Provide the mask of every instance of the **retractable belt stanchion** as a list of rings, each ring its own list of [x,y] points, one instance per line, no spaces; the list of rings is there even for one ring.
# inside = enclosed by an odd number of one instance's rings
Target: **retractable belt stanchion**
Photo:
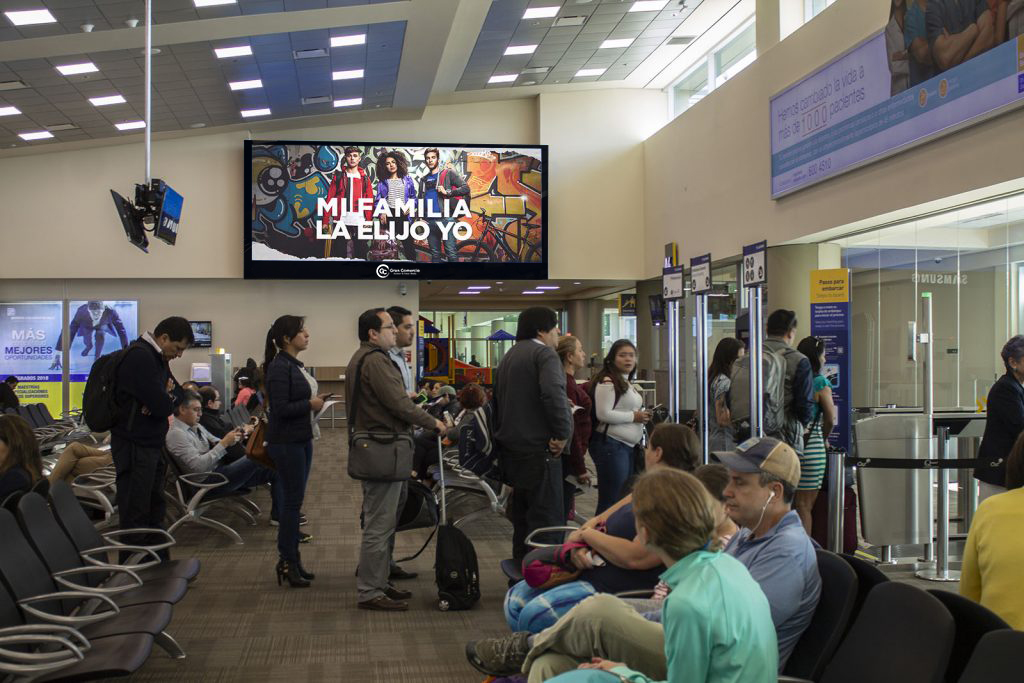
[[[949,571],[949,491],[950,469],[941,465],[948,460],[949,428],[944,426],[937,429],[938,460],[941,462],[938,474],[938,512],[936,548],[936,567],[932,569],[926,569],[916,572],[916,576],[925,580],[943,582],[952,582],[960,580],[960,571]]]
[[[845,489],[845,454],[837,449],[827,453],[829,477],[828,522],[827,549],[835,553],[843,553],[844,522],[843,516]]]
[[[679,347],[680,343],[679,328],[679,304],[677,300],[668,301],[668,325],[669,347],[668,361],[669,369],[668,377],[669,387],[669,406],[670,420],[678,423],[680,409],[679,394],[679,376],[680,372],[679,361]]]
[[[704,465],[709,462],[709,405],[707,350],[707,309],[708,295],[712,288],[711,275],[711,255],[709,253],[691,259],[691,289],[695,297],[695,312],[696,332],[695,357],[697,376],[698,420],[702,454],[701,460]]]
[[[754,285],[750,290],[750,304],[749,313],[750,333],[749,342],[750,370],[750,410],[751,436],[761,437],[764,435],[763,428],[763,378],[761,361],[763,340],[762,305],[762,291],[760,285]]]
[[[921,292],[921,298],[924,332],[920,335],[919,340],[925,347],[923,382],[923,411],[926,419],[929,447],[929,458],[935,457],[936,447],[934,416],[934,356],[933,313],[931,292]],[[935,549],[933,540],[935,536],[935,511],[931,492],[934,476],[929,472],[928,505],[928,541],[924,547],[924,555],[921,559],[925,562],[935,562]]]

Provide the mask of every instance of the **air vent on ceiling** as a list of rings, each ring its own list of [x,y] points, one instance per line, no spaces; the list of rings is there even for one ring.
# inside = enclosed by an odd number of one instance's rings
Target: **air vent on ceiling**
[[[28,86],[19,80],[12,81],[6,81],[0,82],[0,91],[12,90],[25,88]]]
[[[325,95],[323,96],[306,97],[302,98],[302,104],[307,105],[318,104],[330,102],[333,99],[329,96]]]
[[[671,46],[684,46],[689,44],[695,40],[695,36],[677,36],[670,38],[667,44]]]
[[[51,132],[63,131],[72,130],[78,129],[78,126],[70,123],[63,123],[50,126],[45,126],[46,129]]]
[[[317,49],[296,50],[292,52],[295,60],[320,58],[328,56],[328,50],[321,48],[315,48]]]
[[[543,74],[549,71],[550,67],[544,66],[538,67],[530,67],[522,69],[520,73],[525,75],[526,74]]]
[[[581,26],[586,22],[587,18],[586,16],[566,16],[557,18],[553,24],[554,27],[566,27]]]

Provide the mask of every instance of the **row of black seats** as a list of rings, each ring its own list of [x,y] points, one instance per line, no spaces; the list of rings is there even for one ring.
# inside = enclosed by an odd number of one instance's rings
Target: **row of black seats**
[[[80,422],[80,413],[68,413],[58,420],[53,417],[45,403],[21,404],[16,408],[10,407],[5,409],[5,413],[18,415],[24,419],[32,429],[43,451],[51,449],[56,442],[90,438],[95,443],[90,430]]]
[[[186,656],[166,630],[172,618],[172,607],[186,595],[188,583],[197,577],[200,568],[197,558],[161,562],[158,553],[175,544],[172,536],[159,530],[122,530],[102,534],[97,531],[67,484],[58,480],[49,490],[49,501],[34,491],[6,503],[11,509],[0,509],[0,539],[4,540],[0,558],[0,674],[42,681],[79,681],[127,675],[143,666],[155,643],[177,659]],[[125,545],[117,539],[141,531],[162,535],[163,542],[149,546]],[[129,556],[124,564],[115,564],[114,555]]]
[[[907,583],[893,582],[874,565],[857,557],[818,550],[818,565],[822,580],[821,599],[811,622],[788,661],[781,682],[813,681],[817,683],[907,683],[992,683],[1021,680],[1019,654],[1024,648],[1024,632],[1015,631],[1002,619],[979,604],[946,590],[922,590]]]

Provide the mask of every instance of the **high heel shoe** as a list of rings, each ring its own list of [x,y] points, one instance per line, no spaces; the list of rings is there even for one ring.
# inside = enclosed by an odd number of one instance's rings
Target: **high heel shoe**
[[[297,563],[297,569],[300,576],[308,581],[311,581],[315,579],[315,573],[307,571],[302,565],[301,558],[301,553],[296,554],[298,559]]]
[[[277,580],[279,587],[285,579],[290,587],[310,587],[310,581],[301,575],[297,563],[290,563],[281,558],[276,567]]]

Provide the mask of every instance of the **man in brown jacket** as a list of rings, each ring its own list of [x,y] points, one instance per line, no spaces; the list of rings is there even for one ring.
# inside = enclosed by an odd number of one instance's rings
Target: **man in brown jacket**
[[[383,307],[365,311],[358,319],[358,335],[361,343],[348,364],[346,374],[346,404],[353,431],[409,432],[413,425],[440,432],[446,426],[414,404],[405,389],[402,377],[387,352],[396,344],[396,329],[391,316]],[[395,588],[388,581],[400,500],[405,482],[362,481],[363,495],[363,533],[357,575],[358,607],[362,609],[390,611],[406,611],[411,592]],[[354,397],[357,366],[360,362],[359,395]],[[359,405],[353,422],[351,412],[356,401]]]

